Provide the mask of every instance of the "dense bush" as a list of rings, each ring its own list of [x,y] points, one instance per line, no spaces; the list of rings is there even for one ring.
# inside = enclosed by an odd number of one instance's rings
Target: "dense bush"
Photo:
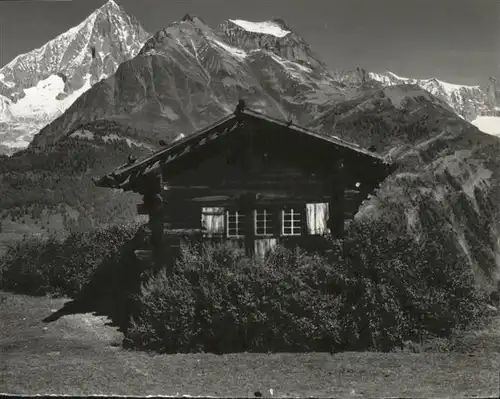
[[[451,236],[442,225],[439,233],[430,230],[417,241],[411,236],[402,232],[394,234],[392,223],[381,221],[374,223],[358,222],[353,225],[349,238],[345,241],[343,255],[339,249],[334,256],[339,272],[347,283],[342,294],[342,311],[339,316],[342,321],[342,343],[347,347],[387,350],[408,340],[420,340],[428,337],[449,335],[454,329],[462,329],[481,318],[481,310],[486,297],[477,289],[470,265],[455,246]]]
[[[209,351],[214,352],[253,351],[286,351],[389,350],[408,340],[420,340],[424,337],[447,336],[455,329],[464,328],[479,318],[483,296],[477,291],[470,267],[444,229],[434,234],[431,230],[419,241],[402,231],[394,235],[394,224],[386,221],[358,221],[352,225],[349,235],[343,243],[331,240],[329,252],[323,256],[280,248],[262,260],[247,259],[239,249],[227,244],[214,246],[202,245],[185,247],[179,259],[143,285],[132,313],[132,325],[125,340],[129,346],[168,352]]]
[[[6,252],[0,260],[0,289],[31,295],[76,296],[89,282],[91,277],[104,262],[122,262],[120,254],[125,243],[131,240],[137,230],[138,226],[134,224],[103,228],[81,233],[73,233],[63,240],[59,240],[55,238],[44,239],[36,238],[28,238],[9,247]],[[104,283],[110,284],[111,280]]]
[[[279,249],[262,260],[246,258],[241,250],[229,244],[210,245],[184,246],[180,257],[169,271],[165,269],[145,283],[132,316],[132,326],[127,335],[129,345],[168,352],[208,351],[213,352],[244,351],[294,351],[321,350],[327,346],[333,348],[339,335],[336,317],[339,305],[335,295],[328,292],[327,283],[332,277],[333,268],[319,256]]]

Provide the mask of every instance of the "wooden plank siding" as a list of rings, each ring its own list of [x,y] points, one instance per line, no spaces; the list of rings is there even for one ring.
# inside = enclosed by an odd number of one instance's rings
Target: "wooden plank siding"
[[[248,254],[250,250],[260,255],[273,248],[279,243],[292,246],[312,243],[328,231],[327,221],[331,211],[339,210],[343,214],[336,217],[338,227],[340,220],[352,218],[362,200],[359,189],[355,186],[358,180],[345,171],[342,183],[346,187],[340,187],[344,202],[343,206],[334,202],[342,199],[331,196],[335,189],[335,172],[331,166],[343,153],[330,147],[325,147],[319,140],[301,136],[286,137],[284,129],[271,131],[272,124],[247,124],[236,135],[226,135],[203,146],[204,153],[195,148],[185,155],[182,168],[171,164],[162,177],[167,189],[162,192],[165,207],[164,220],[169,230],[201,230],[204,237],[212,241],[225,239],[244,244]],[[291,209],[300,212],[302,218],[300,235],[283,235],[283,211]],[[267,237],[256,236],[254,210],[265,210],[272,213],[272,235]],[[245,215],[242,237],[228,237],[227,216],[227,212],[242,211]],[[239,199],[244,196],[255,198],[253,203],[242,206]],[[205,156],[208,151],[212,152],[212,156]]]
[[[132,160],[94,182],[99,186],[129,190],[142,194],[144,203],[137,206],[139,214],[148,214],[153,237],[151,243],[159,254],[161,232],[167,231],[166,239],[195,241],[204,239],[214,241],[230,239],[244,246],[247,253],[256,253],[262,255],[280,243],[290,246],[298,245],[313,249],[320,237],[330,229],[332,234],[339,239],[343,236],[345,219],[352,219],[362,202],[395,167],[376,154],[333,136],[325,136],[285,121],[280,121],[245,108],[244,101],[240,101],[234,113],[136,162]],[[227,223],[237,210],[245,215],[238,228]],[[264,220],[269,223],[269,230],[262,234]],[[263,211],[271,213],[270,219],[262,219]]]

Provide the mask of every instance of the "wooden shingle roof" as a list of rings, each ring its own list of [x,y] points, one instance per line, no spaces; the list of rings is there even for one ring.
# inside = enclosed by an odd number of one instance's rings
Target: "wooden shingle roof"
[[[132,181],[145,175],[156,173],[171,162],[219,137],[230,134],[240,127],[245,119],[252,118],[271,123],[301,134],[307,135],[323,141],[327,144],[353,151],[364,157],[368,157],[387,170],[387,175],[393,171],[393,165],[386,162],[382,156],[334,136],[327,136],[299,126],[288,121],[273,118],[256,111],[244,108],[241,101],[235,112],[198,131],[159,150],[148,156],[136,161],[119,166],[113,172],[93,181],[97,186],[113,188],[124,188]]]

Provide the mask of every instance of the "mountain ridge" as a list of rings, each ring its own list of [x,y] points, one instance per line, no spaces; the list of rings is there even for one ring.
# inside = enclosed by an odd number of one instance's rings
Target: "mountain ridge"
[[[84,92],[97,82],[113,73],[121,63],[137,54],[149,35],[135,18],[130,16],[114,0],[109,0],[106,4],[95,10],[78,25],[58,35],[43,45],[26,53],[19,55],[0,69],[0,101],[8,111],[9,118],[5,117],[7,110],[0,113],[0,126],[1,144],[14,149],[24,148],[31,142],[32,136],[62,113]]]
[[[314,54],[303,40],[292,32],[280,40],[286,40],[282,55],[276,48],[256,48],[255,34],[251,32],[245,48],[235,47],[234,30],[214,30],[197,17],[190,17],[171,24],[155,33],[144,45],[136,57],[121,64],[116,73],[83,94],[72,106],[74,111],[61,116],[43,129],[35,137],[31,145],[37,146],[50,143],[74,129],[76,125],[89,122],[93,119],[112,118],[143,128],[148,125],[154,136],[165,135],[167,139],[174,134],[186,133],[204,126],[190,117],[194,107],[207,117],[202,121],[207,123],[232,111],[239,98],[245,96],[249,104],[258,110],[266,109],[277,116],[286,117],[293,113],[303,124],[307,122],[301,119],[301,107],[320,107],[324,96],[344,96],[346,89],[333,79],[321,63],[314,58],[305,62],[304,57]],[[195,95],[185,99],[181,92],[192,86]],[[260,41],[271,35],[258,34]],[[301,56],[299,60],[294,59],[297,54]]]
[[[497,83],[496,79],[491,77],[487,86],[475,85],[459,85],[443,81],[434,77],[425,79],[401,77],[392,72],[388,71],[384,73],[380,73],[368,72],[369,77],[381,83],[385,86],[397,84],[416,84],[438,97],[444,100],[450,104],[457,114],[469,121],[473,121],[481,116],[500,116],[500,87]]]
[[[252,58],[252,74],[257,74],[257,80],[269,79],[268,74],[261,75],[257,67],[274,62],[281,63],[285,73],[294,74],[293,68],[303,68],[296,76],[305,71],[325,77],[324,82],[334,86],[339,98],[347,98],[377,81],[383,86],[408,83],[414,83],[449,103],[459,115],[470,121],[477,119],[475,125],[491,133],[490,125],[500,127],[500,120],[493,119],[500,115],[500,91],[493,77],[487,89],[476,86],[454,85],[435,78],[423,79],[401,77],[391,72],[382,73],[368,72],[361,68],[350,71],[331,70],[317,56],[300,36],[279,17],[267,21],[255,22],[239,19],[227,19],[214,30],[205,24],[201,18],[187,14],[181,21],[173,23],[145,39],[145,32],[138,21],[114,1],[109,0],[78,25],[59,35],[44,45],[26,54],[18,56],[0,70],[0,134],[4,134],[0,142],[0,148],[7,148],[4,153],[27,147],[32,141],[32,136],[52,123],[84,93],[100,80],[113,75],[122,63],[145,51],[148,42],[155,36],[185,22],[192,23],[202,32],[211,32],[222,40],[217,43],[237,58]],[[21,58],[33,53],[42,53],[57,39],[75,36],[84,29],[94,30],[95,21],[103,15],[116,15],[128,18],[144,41],[134,42],[134,49],[127,48],[127,55],[118,60],[101,56],[100,49],[92,45],[88,53],[97,56],[98,60],[74,76],[63,68],[37,81],[35,86],[25,88],[29,83],[18,84],[5,75]],[[296,105],[285,109],[281,103],[281,93],[272,93],[269,107],[276,110],[280,116],[298,112]],[[125,34],[121,34],[117,42],[122,50]],[[233,106],[227,102],[219,107],[226,110]],[[325,89],[316,85],[316,91],[322,95]],[[183,43],[183,48],[190,47],[192,43]],[[347,91],[339,86],[346,85]],[[164,107],[160,103],[157,108]],[[267,92],[264,97],[270,97]]]

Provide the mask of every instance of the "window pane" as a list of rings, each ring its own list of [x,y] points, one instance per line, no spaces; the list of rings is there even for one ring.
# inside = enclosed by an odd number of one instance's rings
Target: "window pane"
[[[288,210],[283,210],[282,215],[282,231],[283,235],[301,235],[301,223],[302,225],[301,217],[301,213],[294,209],[286,209]]]
[[[272,235],[272,213],[266,210],[255,210],[255,235]]]
[[[239,211],[227,211],[228,228],[227,235],[230,237],[235,237],[243,235],[244,227],[243,221],[244,219],[244,214]]]

